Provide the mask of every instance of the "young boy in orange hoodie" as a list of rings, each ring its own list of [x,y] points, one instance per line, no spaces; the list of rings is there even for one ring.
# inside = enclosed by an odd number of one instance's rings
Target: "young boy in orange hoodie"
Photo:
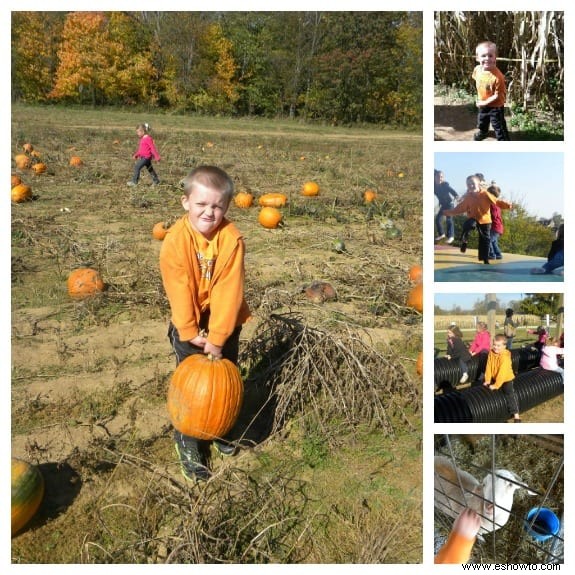
[[[451,216],[466,213],[468,217],[476,221],[479,234],[478,255],[478,259],[485,264],[489,264],[489,255],[491,220],[490,206],[494,204],[503,209],[511,209],[513,204],[495,197],[485,189],[481,187],[481,181],[478,175],[475,174],[470,176],[466,180],[467,192],[459,203],[453,208],[449,210],[444,210],[444,215]],[[460,250],[464,253],[467,247],[467,243],[466,238],[462,238]]]
[[[493,339],[492,348],[488,355],[485,373],[485,380],[483,384],[491,390],[501,389],[504,395],[509,414],[512,415],[515,423],[520,423],[519,408],[518,400],[513,387],[515,376],[512,364],[511,352],[506,348],[507,338],[504,334],[497,334]]]
[[[233,182],[226,172],[215,166],[200,166],[190,172],[184,180],[184,191],[181,202],[186,213],[168,231],[160,250],[160,267],[163,283],[171,310],[171,318],[168,333],[178,364],[190,354],[202,353],[225,358],[237,364],[239,349],[239,339],[242,326],[250,317],[250,311],[244,297],[244,262],[245,244],[240,231],[225,216],[233,195]],[[207,443],[175,431],[175,444],[184,476],[190,479],[207,479],[211,476],[202,456]],[[220,438],[213,443],[219,452],[225,455],[234,455],[236,448],[228,438]]]

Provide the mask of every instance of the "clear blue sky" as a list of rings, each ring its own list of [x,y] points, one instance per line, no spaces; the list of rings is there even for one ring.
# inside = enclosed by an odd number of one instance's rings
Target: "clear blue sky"
[[[470,310],[477,300],[484,300],[486,293],[464,293],[460,294],[456,293],[436,293],[434,297],[434,304],[439,306],[445,310],[450,310],[457,306],[458,306],[463,310]],[[497,298],[501,306],[507,305],[509,301],[519,301],[525,297],[525,294],[519,293],[498,293]]]
[[[501,197],[510,201],[520,203],[531,216],[550,218],[555,212],[565,216],[564,203],[564,182],[563,153],[553,152],[495,152],[443,152],[435,154],[435,168],[444,172],[446,181],[460,194],[464,193],[466,177],[477,172],[483,173],[488,183],[495,179],[502,191]]]

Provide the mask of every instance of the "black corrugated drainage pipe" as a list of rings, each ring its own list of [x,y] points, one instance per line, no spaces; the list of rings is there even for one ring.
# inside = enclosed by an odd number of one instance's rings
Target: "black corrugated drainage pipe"
[[[434,359],[434,369],[435,389],[447,391],[451,390],[458,385],[462,374],[461,374],[458,362],[444,357]],[[539,365],[540,353],[537,349],[529,347],[512,350],[511,354],[513,369],[516,374],[535,368]],[[468,363],[468,373],[470,382],[474,382],[485,370],[487,359],[487,353],[485,352],[472,357]]]
[[[487,423],[504,422],[510,418],[508,413],[503,392],[499,390],[493,391],[481,385],[477,385],[460,391],[454,391],[434,396],[434,423]],[[559,373],[539,368],[535,368],[517,375],[514,381],[514,388],[518,399],[520,414],[563,393],[563,377]]]

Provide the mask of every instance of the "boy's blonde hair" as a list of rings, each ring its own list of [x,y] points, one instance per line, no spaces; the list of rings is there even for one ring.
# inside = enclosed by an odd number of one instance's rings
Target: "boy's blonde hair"
[[[507,336],[506,336],[503,334],[496,334],[493,339],[494,342],[500,342],[507,343]]]
[[[194,184],[200,183],[207,187],[218,190],[221,192],[224,199],[228,205],[231,200],[234,192],[234,185],[232,180],[228,174],[223,170],[215,166],[205,165],[196,167],[183,179],[183,189],[184,193],[188,198],[193,188]]]
[[[476,55],[477,55],[480,49],[480,48],[485,47],[494,51],[495,55],[497,55],[497,47],[495,43],[491,41],[483,41],[476,45]]]

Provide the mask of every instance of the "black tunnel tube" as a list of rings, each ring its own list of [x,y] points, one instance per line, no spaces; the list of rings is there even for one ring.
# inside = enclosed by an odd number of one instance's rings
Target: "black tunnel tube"
[[[501,390],[492,391],[480,384],[463,390],[450,392],[434,396],[434,423],[486,423],[505,422],[510,416],[507,410],[504,394]],[[514,389],[518,400],[520,413],[524,412],[563,393],[563,377],[559,373],[538,368],[519,373],[514,380]]]

